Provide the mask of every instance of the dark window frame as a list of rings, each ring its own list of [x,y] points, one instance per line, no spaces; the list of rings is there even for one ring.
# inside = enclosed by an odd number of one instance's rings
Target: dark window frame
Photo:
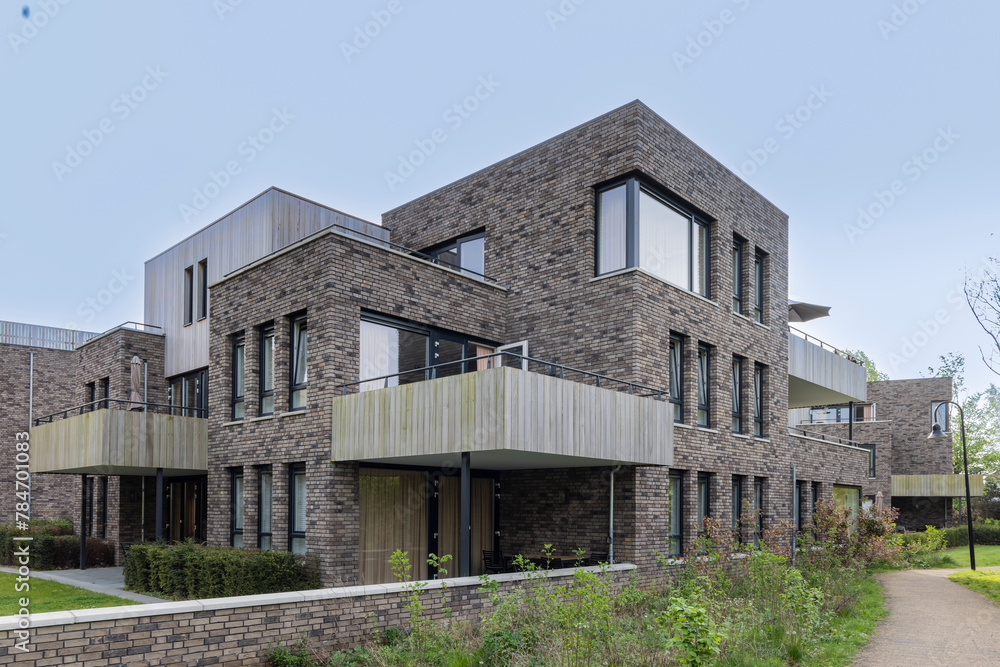
[[[765,255],[759,250],[755,252],[754,259],[754,320],[761,324],[765,324],[764,312],[765,274]]]
[[[231,397],[231,419],[236,420],[245,419],[246,413],[246,339],[245,334],[240,334],[233,337],[232,350]],[[238,382],[238,370],[242,365],[242,382]],[[242,364],[238,364],[237,359],[242,353]],[[241,408],[242,414],[237,414],[237,406]],[[239,393],[240,385],[242,383],[242,393]]]
[[[699,472],[697,478],[697,486],[696,503],[698,526],[698,535],[701,536],[705,534],[705,519],[712,516],[711,507],[711,498],[712,494],[711,485],[711,474],[704,472]]]
[[[734,237],[732,250],[733,278],[732,311],[737,314],[743,315],[743,283],[742,274],[745,242],[738,237]]]
[[[950,402],[943,400],[933,400],[931,403],[931,427],[936,423],[939,424],[944,433],[951,433],[950,415],[951,407]],[[939,419],[939,415],[944,415],[943,420]]]
[[[308,406],[308,396],[307,392],[308,386],[308,319],[305,313],[290,317],[290,335],[289,386],[288,407],[289,411],[305,410]],[[300,341],[300,334],[305,334],[305,373],[304,380],[300,383],[295,382],[298,372],[298,356]],[[303,391],[302,405],[295,405],[296,395]]]
[[[208,289],[207,258],[198,262],[198,320],[200,321],[207,318],[208,314]]]
[[[744,367],[744,358],[739,356],[734,355],[732,363],[732,375],[731,380],[733,384],[732,391],[732,420],[731,424],[732,432],[736,434],[742,434],[744,425],[744,410],[742,390]]]
[[[306,478],[306,468],[304,463],[298,463],[289,465],[288,484],[288,537],[287,548],[288,552],[293,553],[293,540],[302,539],[304,544],[307,536],[307,531],[305,526],[300,530],[296,530],[295,525],[295,508],[297,499],[295,489],[295,482],[296,476],[301,475],[305,478],[306,493],[308,498],[308,478]],[[307,523],[308,517],[305,518]]]
[[[273,515],[274,501],[273,497],[274,487],[274,479],[272,470],[268,468],[259,468],[257,477],[258,483],[257,492],[258,502],[257,525],[257,548],[263,551],[273,549]],[[264,498],[263,490],[264,486],[263,481],[266,475],[270,480],[270,505],[267,509],[267,513],[270,518],[271,529],[267,531],[264,530],[263,520],[265,515],[263,502]],[[263,544],[267,538],[267,545]]]
[[[276,339],[275,326],[271,324],[262,325],[259,329],[258,344],[258,416],[274,415],[275,409],[275,399],[274,394],[276,367],[276,351],[275,347]],[[271,340],[269,345],[270,353],[270,371],[271,385],[269,389],[265,388],[266,375],[265,370],[265,364],[266,347],[265,342],[269,337]],[[270,411],[265,411],[265,401],[267,397],[271,399],[271,407]]]
[[[102,401],[97,405],[101,409],[110,409],[110,377],[106,377],[99,380],[99,384],[100,394],[99,398]]]
[[[639,236],[640,216],[640,194],[644,192],[669,208],[688,219],[688,267],[687,285],[678,285],[661,277],[656,278],[709,299],[712,299],[711,260],[711,236],[713,225],[709,220],[642,175],[631,175],[601,185],[595,189],[595,277],[630,269],[641,268],[639,247],[641,243]],[[625,265],[601,272],[601,254],[602,194],[625,185],[626,209],[625,232]],[[700,228],[704,230],[705,244],[699,248],[701,256],[697,264],[700,268],[704,285],[703,291],[696,288],[695,271],[695,252],[697,245],[695,239],[699,236]]]
[[[731,509],[732,515],[731,526],[738,543],[744,543],[742,528],[743,484],[743,477],[735,474],[732,479],[731,500]]]
[[[712,354],[710,345],[700,343],[698,347],[697,372],[698,387],[697,426],[703,428],[711,428],[711,360]]]
[[[765,496],[765,478],[755,477],[753,484],[753,503],[754,511],[756,516],[755,521],[755,541],[759,543],[763,536],[765,525],[765,514],[764,510]]]
[[[245,546],[243,539],[245,524],[245,481],[243,468],[232,468],[230,472],[230,546],[241,548]],[[237,536],[240,540],[237,546]]]
[[[94,411],[98,409],[97,402],[97,381],[86,383],[87,401],[88,407],[84,409],[87,411]]]
[[[183,322],[184,326],[192,325],[194,318],[194,265],[184,268],[183,305]]]
[[[684,423],[684,338],[678,334],[671,334],[669,341],[668,362],[670,366],[670,387],[669,402],[674,405],[674,423]]]
[[[669,491],[669,515],[668,522],[669,526],[668,555],[680,557],[683,553],[684,523],[683,516],[684,498],[683,494],[684,484],[684,475],[679,472],[671,472],[668,477]],[[677,533],[673,531],[676,525]]]
[[[753,433],[754,437],[761,438],[765,438],[765,420],[764,416],[765,408],[765,402],[764,398],[765,390],[765,366],[759,363],[754,363],[754,408],[753,423],[754,421]]]
[[[460,272],[464,274],[478,277],[482,279],[486,278],[485,274],[468,268],[463,263],[463,249],[465,244],[479,239],[483,239],[483,267],[485,272],[485,229],[481,229],[459,237],[433,247],[423,253],[440,265]],[[440,258],[442,254],[453,250],[456,252],[457,265],[453,265],[447,262],[442,262]]]
[[[867,470],[867,477],[873,480],[876,476],[876,444],[859,444],[858,447],[869,451],[869,460]]]

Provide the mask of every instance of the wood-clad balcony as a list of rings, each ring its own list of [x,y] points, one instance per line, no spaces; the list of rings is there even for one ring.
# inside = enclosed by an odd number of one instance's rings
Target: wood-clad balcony
[[[844,352],[790,326],[788,375],[789,409],[816,406],[846,404],[850,402],[864,402],[867,397],[867,370],[860,362]]]
[[[188,416],[170,413],[181,411],[175,407],[110,399],[100,401],[36,420],[30,432],[30,472],[37,473],[135,475],[153,474],[160,468],[166,476],[205,474],[207,470],[207,419],[197,416],[197,410],[187,409]]]
[[[903,497],[965,497],[965,474],[895,475],[891,476],[891,495]],[[969,474],[970,495],[975,497],[984,496],[984,474]]]
[[[499,470],[603,466],[619,464],[670,466],[673,462],[673,413],[665,392],[538,361],[542,373],[525,370],[529,362],[526,357],[522,367],[501,366],[395,386],[381,386],[382,377],[365,383],[379,387],[333,398],[332,460],[378,462],[400,465],[441,466],[456,465],[463,453],[468,454],[472,468]],[[578,374],[579,381],[564,378],[573,373]],[[344,388],[365,387],[360,381]]]

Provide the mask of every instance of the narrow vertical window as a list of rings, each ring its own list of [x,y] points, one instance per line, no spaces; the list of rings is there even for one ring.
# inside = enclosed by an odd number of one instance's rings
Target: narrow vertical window
[[[876,446],[873,444],[862,444],[858,447],[868,450],[869,454],[868,459],[867,476],[870,478],[876,478],[876,463],[875,454]]]
[[[260,392],[259,411],[260,415],[274,414],[274,327],[266,327],[261,330],[259,371],[260,375]]]
[[[732,251],[732,311],[738,314],[742,314],[742,301],[743,297],[742,280],[743,254],[743,242],[737,239],[734,239]]]
[[[710,507],[710,476],[705,473],[699,473],[697,480],[697,493],[698,529],[699,535],[704,534],[705,530],[705,519],[710,516],[711,512]]]
[[[743,488],[743,478],[739,476],[733,476],[732,483],[731,510],[731,526],[738,542],[742,542],[743,538],[741,529],[742,525],[741,521]]]
[[[100,408],[109,409],[110,405],[109,399],[110,395],[110,378],[105,378],[100,381],[100,399],[104,399],[99,405]]]
[[[289,532],[289,549],[292,553],[302,555],[306,554],[306,473],[303,465],[292,466],[290,473]]]
[[[754,483],[754,496],[753,500],[756,526],[755,527],[755,541],[759,543],[763,536],[765,522],[764,519],[764,480],[761,478],[755,478]]]
[[[764,368],[759,364],[754,364],[754,371],[753,381],[754,393],[754,436],[760,438],[764,437]]]
[[[676,423],[683,423],[683,341],[681,337],[675,335],[671,335],[669,343],[670,387],[669,401],[673,404],[673,418]]]
[[[698,354],[698,409],[697,422],[699,427],[710,427],[710,387],[709,383],[710,373],[710,348],[704,345],[699,345]]]
[[[272,512],[273,478],[271,472],[262,470],[259,474],[259,494],[258,499],[259,503],[258,520],[258,547],[263,551],[272,549]]]
[[[931,405],[932,409],[931,414],[931,426],[936,423],[940,425],[943,432],[950,432],[950,405],[942,401],[934,401]]]
[[[813,482],[811,492],[811,513],[814,518],[817,511],[817,506],[819,501],[820,493],[820,482]]]
[[[291,365],[290,410],[304,409],[307,404],[307,342],[308,338],[307,323],[305,317],[300,317],[293,320],[291,329],[292,351]]]
[[[97,398],[96,382],[92,382],[86,384],[86,390],[88,407],[84,409],[87,411],[93,411],[99,409],[96,404]]]
[[[763,316],[764,308],[764,258],[760,253],[756,253],[754,259],[754,320],[759,323],[763,324],[764,320]]]
[[[669,556],[681,556],[683,539],[683,516],[682,477],[672,473],[669,478],[669,496],[668,500],[669,506],[670,533],[669,540]]]
[[[801,533],[804,529],[802,505],[804,498],[804,488],[805,483],[802,481],[797,481],[795,486],[793,514],[796,531]]]
[[[207,258],[198,263],[198,320],[203,319],[207,317],[208,313],[208,285]]]
[[[245,339],[242,335],[234,339],[232,365],[232,419],[236,420],[243,419],[245,414]]]
[[[183,301],[183,316],[184,326],[193,323],[194,305],[194,285],[193,266],[186,268],[184,274]]]
[[[743,360],[739,357],[734,357],[732,364],[732,423],[731,425],[733,433],[741,433],[743,428],[742,382],[743,370]]]
[[[602,192],[598,196],[598,249],[597,253],[598,275],[625,268],[627,263],[626,253],[627,203],[626,191],[628,187],[624,184]]]
[[[236,469],[231,472],[231,546],[239,548],[243,548],[244,511],[243,507],[244,495],[244,482],[242,470]]]

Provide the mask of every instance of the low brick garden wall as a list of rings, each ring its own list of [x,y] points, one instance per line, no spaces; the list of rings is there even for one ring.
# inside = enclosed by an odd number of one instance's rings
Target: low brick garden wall
[[[404,625],[409,618],[404,599],[408,593],[401,584],[385,584],[262,595],[35,614],[29,617],[27,653],[15,646],[22,641],[18,616],[0,617],[0,664],[69,665],[206,665],[228,663],[251,665],[265,664],[269,645],[292,642],[306,635],[312,647],[332,649],[358,644],[381,628]],[[476,622],[491,605],[478,577],[448,578],[445,605],[451,608],[451,620]],[[443,619],[441,588],[444,581],[429,581],[423,597],[426,618]],[[623,586],[636,574],[634,564],[618,564],[609,568],[616,588]],[[492,575],[500,584],[500,594],[511,591],[527,578],[521,573]],[[552,585],[565,585],[572,577],[573,569],[549,571],[547,581]]]

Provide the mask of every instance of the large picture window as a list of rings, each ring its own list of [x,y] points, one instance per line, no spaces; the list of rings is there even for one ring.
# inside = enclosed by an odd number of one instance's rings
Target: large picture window
[[[709,258],[708,225],[694,215],[633,178],[598,193],[597,256],[597,275],[632,267],[638,267],[666,281],[705,296],[709,296]]]
[[[442,264],[461,271],[466,274],[481,278],[484,277],[485,263],[485,233],[476,233],[458,239],[444,246],[428,251],[428,255]]]
[[[275,335],[273,326],[268,326],[261,329],[260,344],[260,362],[259,367],[260,383],[259,415],[265,415],[274,414],[274,367]]]
[[[308,378],[307,349],[308,333],[306,317],[298,317],[292,320],[291,333],[292,348],[291,363],[291,377],[289,405],[291,410],[305,409],[307,403],[307,382]]]
[[[710,403],[711,399],[710,382],[710,348],[705,345],[699,345],[698,354],[698,407],[697,420],[698,426],[708,428],[710,425]]]
[[[683,423],[683,339],[676,335],[671,335],[669,345],[670,394],[669,399],[673,407],[673,417],[675,422]]]

